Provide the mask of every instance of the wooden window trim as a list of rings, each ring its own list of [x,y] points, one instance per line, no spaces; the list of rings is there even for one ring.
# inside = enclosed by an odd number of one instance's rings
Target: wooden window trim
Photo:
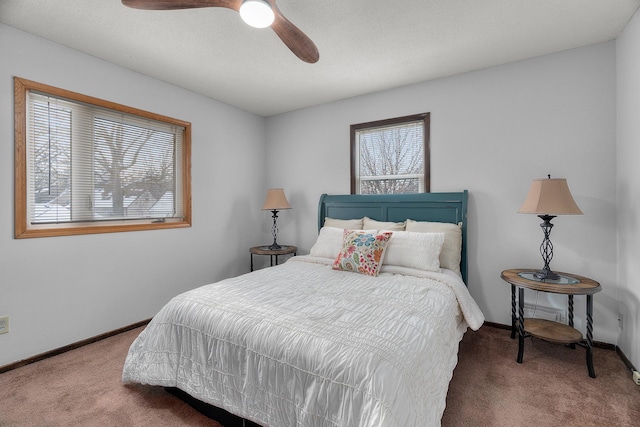
[[[424,151],[425,155],[424,174],[425,183],[424,188],[426,193],[430,192],[430,112],[412,115],[357,124],[350,125],[350,188],[351,194],[356,194],[356,176],[357,164],[356,135],[357,131],[365,129],[395,125],[410,122],[419,121],[423,121],[424,131]]]
[[[78,235],[119,232],[180,228],[191,227],[191,123],[127,106],[20,78],[14,76],[14,117],[15,121],[14,182],[14,230],[16,239],[27,238]],[[179,220],[170,220],[163,222],[155,222],[146,220],[123,224],[105,223],[92,222],[41,226],[28,226],[27,197],[27,93],[31,90],[55,96],[102,107],[121,112],[126,113],[183,127],[183,142],[182,173],[183,218]]]

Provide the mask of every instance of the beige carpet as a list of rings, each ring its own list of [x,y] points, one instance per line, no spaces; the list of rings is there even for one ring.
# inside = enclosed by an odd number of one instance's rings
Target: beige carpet
[[[143,328],[138,328],[51,358],[0,374],[0,427],[27,426],[50,427],[67,426],[100,426],[104,427],[119,426],[221,426],[201,415],[186,404],[165,392],[163,388],[121,384],[121,377],[124,360],[130,345]]]
[[[627,370],[613,350],[594,349],[594,361],[597,378],[588,378],[585,360],[585,350],[579,347],[575,350],[527,338],[523,364],[516,364],[517,341],[509,339],[509,331],[484,326],[479,332],[467,332],[460,346],[459,361],[450,386],[446,409],[442,422],[442,426],[604,426],[619,427],[640,425],[640,388],[633,383]],[[141,329],[136,329],[111,338],[0,375],[0,426],[219,426],[161,388],[141,386],[124,386],[120,380],[123,361],[129,346]]]
[[[579,347],[575,349],[531,338],[525,340],[523,364],[516,363],[518,341],[510,339],[510,331],[484,326],[477,332],[468,331],[461,342],[458,362],[449,390],[446,409],[442,422],[443,426],[484,426],[536,427],[541,426],[620,427],[640,426],[640,388],[632,381],[631,374],[614,350],[594,348],[594,367],[597,378],[589,378],[587,369],[585,348]]]

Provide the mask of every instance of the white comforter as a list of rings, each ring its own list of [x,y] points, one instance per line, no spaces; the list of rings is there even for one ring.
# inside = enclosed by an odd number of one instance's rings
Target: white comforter
[[[123,381],[180,388],[194,397],[266,426],[275,427],[306,426],[312,427],[345,426],[439,426],[448,387],[457,359],[458,344],[467,326],[478,329],[485,319],[463,284],[454,273],[443,274],[389,267],[377,278],[330,269],[331,260],[298,256],[281,265],[201,287],[175,297],[159,312],[131,346],[123,371]]]

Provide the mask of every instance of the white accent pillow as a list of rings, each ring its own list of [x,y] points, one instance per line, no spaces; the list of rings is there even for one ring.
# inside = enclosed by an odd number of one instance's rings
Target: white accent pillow
[[[407,218],[406,223],[406,231],[429,233],[445,233],[445,238],[440,257],[440,267],[448,269],[453,271],[460,275],[461,273],[460,268],[462,244],[462,224],[442,223],[438,222],[416,221]]]
[[[392,265],[430,271],[440,271],[440,255],[445,239],[445,233],[430,233],[399,231],[394,231],[387,245],[384,261],[384,265]]]
[[[401,231],[405,230],[405,222],[384,222],[378,221],[364,216],[363,220],[363,224],[362,228],[366,230],[378,230]]]
[[[325,217],[323,226],[327,227],[333,227],[342,229],[359,230],[363,230],[363,219],[352,219],[348,220],[329,218],[330,217]]]
[[[311,256],[334,259],[336,258],[342,246],[343,238],[343,229],[329,226],[323,226],[320,231],[317,239],[310,251]]]

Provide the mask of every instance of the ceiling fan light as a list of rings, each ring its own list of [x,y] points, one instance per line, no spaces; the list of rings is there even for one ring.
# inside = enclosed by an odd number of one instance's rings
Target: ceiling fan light
[[[270,4],[264,0],[244,0],[244,1],[239,10],[240,15],[244,22],[253,27],[258,28],[264,28],[269,26],[273,23],[275,16]]]

